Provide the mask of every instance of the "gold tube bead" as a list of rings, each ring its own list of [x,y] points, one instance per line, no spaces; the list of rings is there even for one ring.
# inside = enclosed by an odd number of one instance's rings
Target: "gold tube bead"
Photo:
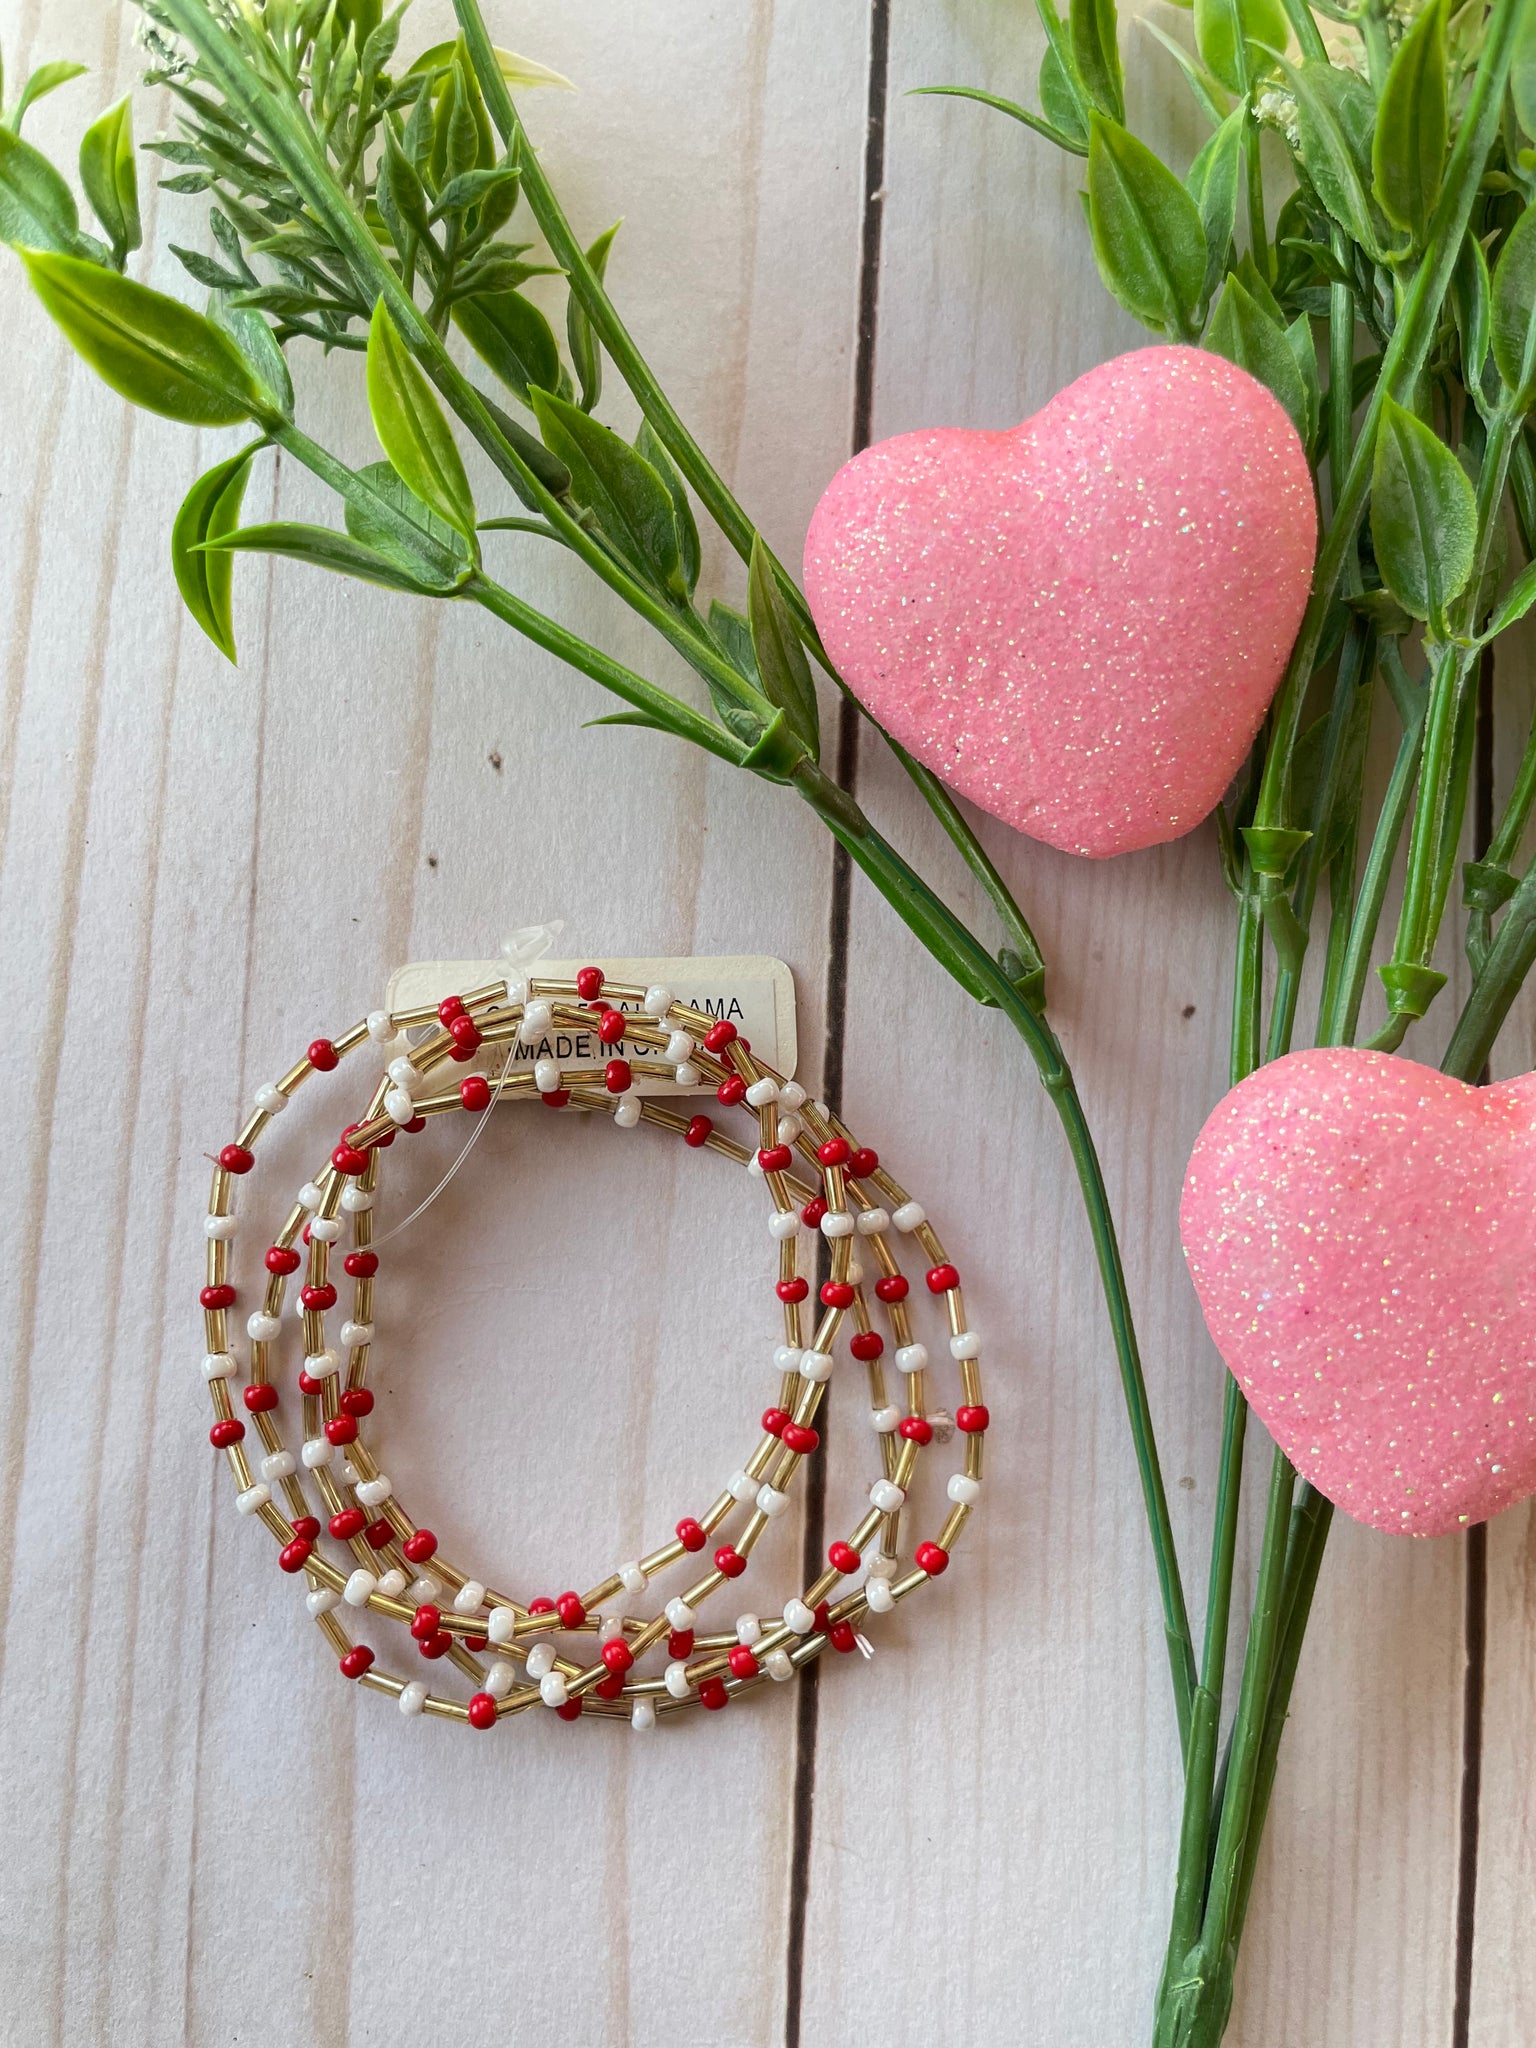
[[[984,1432],[975,1431],[966,1433],[964,1460],[964,1470],[967,1476],[978,1479],[982,1478],[982,1453],[984,1441]]]
[[[254,1483],[252,1474],[242,1443],[237,1443],[226,1448],[225,1454],[237,1491],[244,1492]]]
[[[956,1504],[944,1522],[937,1539],[938,1545],[947,1552],[952,1550],[955,1542],[963,1529],[972,1510],[967,1504]]]

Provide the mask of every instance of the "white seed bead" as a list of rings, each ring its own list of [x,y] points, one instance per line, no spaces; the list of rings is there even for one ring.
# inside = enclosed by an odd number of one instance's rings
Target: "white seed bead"
[[[278,1116],[288,1105],[288,1099],[275,1084],[264,1084],[256,1090],[254,1099],[257,1110],[269,1116]]]
[[[247,1334],[253,1342],[271,1342],[279,1336],[281,1328],[280,1320],[275,1316],[269,1315],[261,1310],[252,1314],[247,1321]]]
[[[779,1143],[793,1145],[802,1134],[803,1126],[800,1118],[792,1115],[778,1117],[776,1135]]]
[[[746,1103],[754,1108],[761,1108],[776,1102],[778,1095],[778,1083],[769,1076],[765,1076],[748,1086],[745,1096]]]
[[[316,1470],[329,1464],[334,1456],[334,1448],[327,1439],[322,1436],[304,1441],[301,1451],[301,1456],[304,1467],[309,1470]]]
[[[727,1489],[735,1501],[742,1503],[753,1498],[757,1490],[757,1481],[743,1470],[738,1470],[727,1480]]]
[[[763,1177],[764,1171],[757,1150],[750,1152],[744,1163],[745,1169],[750,1176]]]
[[[311,1378],[320,1379],[329,1377],[338,1372],[340,1363],[338,1354],[327,1349],[318,1353],[307,1356],[304,1362],[304,1370]]]
[[[541,1698],[544,1704],[552,1708],[559,1708],[567,1704],[568,1696],[567,1682],[563,1674],[557,1671],[550,1671],[539,1682]]]
[[[406,1591],[406,1600],[414,1606],[437,1603],[442,1590],[440,1582],[431,1574],[423,1574],[411,1582]]]
[[[670,1008],[673,1001],[672,992],[664,984],[653,984],[648,987],[642,1000],[642,1009],[645,1015],[658,1019],[664,1016]]]
[[[271,1497],[270,1490],[265,1484],[257,1483],[238,1493],[236,1497],[236,1507],[242,1515],[251,1515],[270,1502]]]
[[[359,1187],[353,1182],[344,1187],[341,1197],[341,1208],[348,1213],[354,1215],[370,1212],[374,1205],[374,1197],[372,1193]]]
[[[958,1471],[950,1477],[947,1483],[947,1497],[957,1505],[973,1505],[980,1496],[981,1482],[973,1476]]]
[[[540,999],[526,1005],[520,1029],[520,1037],[529,1041],[542,1037],[551,1027],[553,1020],[552,1005],[546,1000]]]
[[[694,1050],[694,1041],[688,1032],[680,1029],[670,1032],[663,1053],[664,1060],[675,1066],[681,1065],[689,1060]]]
[[[515,1668],[509,1661],[495,1658],[490,1665],[484,1681],[484,1688],[495,1699],[503,1698],[512,1688],[516,1678]]]
[[[311,1221],[309,1228],[311,1237],[322,1242],[335,1243],[341,1235],[341,1225],[339,1219],[316,1216]]]
[[[648,1583],[646,1575],[636,1561],[628,1561],[618,1567],[617,1574],[624,1590],[631,1594],[639,1594],[644,1592]]]
[[[876,1552],[867,1559],[868,1574],[871,1579],[878,1578],[887,1580],[894,1578],[899,1568],[899,1562],[897,1558],[887,1553]]]
[[[893,1355],[895,1364],[900,1371],[907,1374],[917,1373],[925,1369],[929,1361],[927,1348],[922,1343],[913,1343],[896,1348]]]
[[[806,1092],[801,1085],[793,1081],[788,1081],[780,1087],[779,1102],[786,1111],[793,1112],[801,1108],[806,1100]]]
[[[340,1340],[344,1347],[355,1348],[370,1344],[374,1340],[374,1324],[357,1322],[349,1319],[343,1322],[340,1332]]]
[[[411,1122],[416,1114],[415,1101],[408,1091],[400,1087],[394,1087],[387,1092],[384,1101],[385,1110],[395,1123],[402,1126]]]
[[[273,1482],[289,1477],[295,1472],[296,1462],[291,1452],[281,1449],[262,1458],[260,1467],[263,1479]]]
[[[225,1379],[233,1376],[236,1370],[236,1363],[232,1355],[227,1353],[208,1353],[203,1359],[202,1370],[205,1380]]]
[[[377,1587],[378,1582],[374,1574],[359,1567],[350,1574],[343,1589],[342,1596],[346,1603],[357,1608],[365,1607]]]
[[[206,1238],[213,1241],[228,1241],[234,1237],[236,1226],[236,1218],[232,1215],[209,1214],[205,1218],[204,1230]]]
[[[771,1236],[776,1240],[785,1241],[794,1237],[800,1228],[800,1218],[798,1210],[775,1211],[769,1216],[768,1225]]]
[[[359,1502],[370,1509],[382,1505],[393,1493],[392,1483],[386,1475],[381,1473],[374,1477],[363,1481],[355,1488]]]
[[[758,1641],[762,1634],[762,1624],[759,1617],[753,1613],[745,1613],[737,1618],[736,1631],[738,1643],[749,1647]]]
[[[369,1037],[376,1043],[381,1044],[387,1043],[394,1035],[394,1028],[388,1012],[384,1010],[376,1010],[369,1013],[366,1019],[366,1026]]]
[[[491,1610],[486,1631],[489,1641],[496,1646],[504,1646],[513,1640],[516,1624],[516,1615],[512,1607],[498,1605]]]
[[[552,1672],[555,1661],[555,1650],[553,1644],[546,1639],[540,1639],[531,1646],[527,1653],[525,1661],[529,1678],[540,1682]]]
[[[397,1567],[385,1572],[378,1580],[378,1592],[388,1598],[398,1600],[407,1588],[407,1578],[405,1573]]]
[[[307,1592],[305,1603],[309,1615],[314,1618],[331,1611],[340,1603],[340,1593],[330,1586],[318,1586]]]
[[[484,1602],[486,1589],[482,1583],[470,1579],[465,1582],[453,1599],[453,1610],[460,1615],[470,1615],[475,1613]],[[359,1498],[363,1497],[362,1489],[359,1489]]]
[[[892,1513],[903,1505],[906,1497],[903,1489],[890,1480],[881,1479],[871,1487],[869,1497],[871,1505],[882,1513]]]
[[[696,1617],[693,1610],[687,1601],[679,1597],[673,1597],[666,1602],[665,1614],[671,1628],[676,1631],[686,1632],[694,1629]]]
[[[362,1476],[351,1460],[343,1456],[338,1469],[339,1482],[345,1486],[356,1487]]]
[[[889,1580],[883,1577],[872,1576],[866,1581],[865,1592],[867,1604],[871,1612],[881,1614],[891,1611],[895,1604]]]
[[[669,1694],[673,1697],[681,1700],[687,1698],[691,1689],[686,1673],[686,1666],[684,1660],[674,1660],[667,1665],[664,1675],[664,1681]]]
[[[503,983],[505,999],[510,1005],[521,1005],[527,1003],[528,983],[526,976],[514,975],[506,978]]]
[[[872,1207],[861,1212],[856,1219],[856,1227],[859,1233],[865,1236],[872,1236],[882,1234],[890,1228],[891,1218],[886,1209],[879,1207]]]
[[[400,1056],[390,1061],[386,1070],[388,1077],[395,1087],[410,1092],[422,1078],[413,1063],[408,1057]]]
[[[846,1279],[848,1283],[857,1287],[862,1284],[865,1276],[863,1267],[857,1259],[850,1255],[847,1264]]]
[[[783,1345],[776,1347],[774,1354],[774,1365],[780,1372],[798,1372],[805,1355],[804,1351],[797,1347]]]
[[[769,1651],[763,1661],[765,1670],[773,1681],[782,1682],[789,1680],[794,1674],[794,1667],[788,1652],[781,1647]]]
[[[631,1712],[631,1726],[636,1730],[645,1731],[654,1728],[656,1718],[654,1706],[648,1698],[639,1698],[634,1701]]]
[[[823,1383],[831,1376],[834,1363],[832,1354],[808,1349],[802,1354],[799,1369],[803,1377],[814,1382]]]
[[[815,1628],[815,1612],[803,1601],[798,1598],[792,1598],[785,1605],[783,1612],[784,1623],[797,1635],[807,1635]]]
[[[534,1072],[536,1086],[541,1094],[558,1093],[562,1084],[560,1067],[558,1061],[551,1059],[540,1059],[535,1063]]]
[[[604,1616],[599,1623],[598,1638],[600,1646],[616,1639],[622,1638],[625,1632],[625,1617],[621,1615]]]
[[[631,1129],[637,1126],[641,1117],[640,1104],[631,1097],[626,1095],[617,1102],[614,1112],[614,1122],[617,1127],[623,1129]]]
[[[297,1199],[300,1206],[311,1212],[319,1210],[323,1203],[324,1197],[321,1189],[314,1182],[307,1182],[300,1188]]]
[[[926,1221],[926,1212],[919,1203],[909,1200],[900,1205],[893,1213],[893,1220],[897,1229],[905,1234],[915,1230]]]
[[[952,1357],[957,1360],[969,1360],[977,1358],[980,1354],[981,1342],[979,1334],[974,1331],[965,1331],[950,1337],[949,1348]]]
[[[821,1218],[821,1228],[823,1235],[831,1241],[851,1235],[855,1227],[853,1217],[845,1211],[829,1209]]]
[[[700,1069],[690,1061],[682,1063],[677,1067],[675,1077],[677,1083],[681,1088],[689,1089],[698,1087],[701,1080]]]
[[[428,1694],[428,1686],[420,1681],[411,1681],[405,1685],[398,1698],[397,1704],[400,1712],[407,1717],[417,1716],[423,1712]]]
[[[757,1491],[756,1502],[757,1510],[770,1519],[776,1518],[787,1509],[790,1503],[788,1494],[765,1483]]]
[[[888,1405],[880,1409],[872,1411],[872,1422],[876,1431],[883,1434],[893,1433],[898,1427],[902,1418],[902,1410],[897,1405]]]

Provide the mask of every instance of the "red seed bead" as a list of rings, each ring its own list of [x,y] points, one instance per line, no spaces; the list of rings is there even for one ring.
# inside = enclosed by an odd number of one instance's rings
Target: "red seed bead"
[[[821,1600],[814,1610],[813,1617],[814,1630],[824,1634],[830,1626],[830,1603],[826,1600]]]
[[[926,1275],[926,1283],[930,1293],[939,1294],[958,1288],[961,1278],[953,1264],[945,1262],[930,1269]]]
[[[352,1416],[344,1413],[324,1422],[323,1431],[328,1443],[338,1447],[348,1445],[356,1440],[358,1433],[357,1420]]]
[[[327,1282],[317,1284],[308,1286],[301,1290],[300,1298],[301,1306],[306,1310],[314,1312],[326,1311],[336,1306],[337,1294],[334,1284]]]
[[[352,1647],[339,1661],[339,1667],[343,1675],[349,1679],[358,1680],[375,1662],[375,1654],[370,1646],[359,1644]]]
[[[698,1693],[700,1704],[707,1710],[716,1711],[726,1707],[729,1698],[724,1681],[717,1676],[707,1679],[700,1685]]]
[[[231,1143],[224,1146],[219,1153],[219,1164],[226,1171],[234,1175],[243,1175],[249,1172],[254,1164],[254,1157],[249,1149],[236,1143]]]
[[[329,1531],[332,1537],[338,1540],[349,1540],[361,1533],[366,1523],[366,1516],[360,1508],[350,1507],[338,1511],[329,1518]]]
[[[288,1276],[297,1270],[301,1262],[299,1253],[292,1248],[274,1245],[265,1253],[265,1264],[268,1270],[275,1275]]]
[[[770,1147],[760,1148],[758,1154],[758,1163],[764,1172],[779,1172],[787,1169],[793,1164],[793,1153],[790,1146],[783,1144],[776,1144]]]
[[[801,1220],[808,1229],[819,1229],[821,1222],[827,1211],[827,1203],[819,1196],[814,1198],[801,1209]]]
[[[690,1120],[684,1133],[685,1143],[696,1149],[705,1145],[713,1129],[713,1122],[707,1115],[696,1114]]]
[[[702,1042],[706,1050],[712,1054],[719,1054],[739,1036],[736,1025],[728,1019],[718,1019],[706,1032]]]
[[[209,1311],[231,1308],[237,1299],[236,1291],[231,1284],[207,1285],[200,1290],[199,1300],[202,1307]]]
[[[318,1539],[321,1533],[321,1524],[317,1517],[305,1515],[298,1518],[292,1524],[295,1536],[304,1538],[312,1543]]]
[[[634,1662],[633,1652],[622,1637],[615,1637],[603,1644],[600,1656],[609,1673],[621,1676],[630,1669]]]
[[[387,1149],[394,1143],[395,1129],[391,1128],[370,1141],[373,1146],[380,1150]],[[343,1139],[351,1138],[362,1126],[356,1122],[345,1127],[341,1135]]]
[[[714,1561],[716,1569],[728,1579],[734,1579],[742,1575],[747,1568],[747,1559],[729,1545],[724,1545],[715,1552]]]
[[[829,1281],[824,1283],[820,1291],[820,1298],[824,1306],[841,1310],[846,1310],[852,1306],[855,1298],[855,1290],[852,1283]]]
[[[564,1627],[571,1630],[579,1628],[586,1618],[586,1609],[580,1597],[573,1591],[567,1591],[558,1597],[555,1604],[555,1609]]]
[[[449,1027],[455,1019],[465,1015],[465,1006],[459,995],[449,995],[443,999],[438,1006],[437,1014],[440,1022],[445,1028]]]
[[[453,1638],[449,1632],[440,1629],[422,1640],[418,1644],[421,1656],[431,1661],[435,1661],[446,1655],[452,1646]]]
[[[931,1442],[933,1434],[932,1427],[924,1417],[913,1415],[903,1418],[898,1427],[898,1433],[905,1440],[924,1446]]]
[[[377,1552],[387,1547],[394,1537],[393,1525],[386,1519],[381,1517],[368,1526],[364,1532],[366,1543]]]
[[[429,1529],[419,1529],[405,1539],[402,1548],[405,1558],[413,1564],[426,1564],[436,1552],[438,1546],[436,1536]]]
[[[302,1570],[312,1554],[313,1546],[310,1540],[297,1536],[279,1550],[279,1568],[290,1575]]]
[[[541,1095],[541,1101],[549,1108],[558,1110],[567,1106],[570,1100],[570,1090],[562,1089],[546,1092]]]
[[[210,1429],[209,1440],[213,1447],[220,1450],[226,1449],[243,1440],[245,1433],[245,1424],[238,1417],[219,1420]]]
[[[598,967],[589,965],[580,969],[575,978],[577,993],[585,1001],[592,1001],[600,995],[603,987],[604,977],[602,971]]]
[[[606,1062],[604,1073],[605,1087],[609,1093],[617,1095],[625,1092],[631,1087],[633,1078],[630,1064],[627,1060],[616,1058]]]
[[[692,1653],[694,1646],[694,1631],[690,1630],[682,1631],[674,1630],[669,1633],[668,1644],[668,1653],[670,1658],[675,1660],[688,1658]]]
[[[805,1300],[809,1292],[809,1284],[804,1277],[798,1276],[776,1282],[776,1293],[781,1302],[795,1304]]]
[[[307,1059],[313,1069],[320,1072],[329,1072],[335,1069],[339,1060],[339,1056],[333,1043],[327,1038],[321,1037],[311,1042],[307,1049]]]
[[[277,1386],[263,1382],[249,1385],[243,1390],[244,1406],[252,1413],[270,1412],[278,1406],[279,1396]]]
[[[432,1603],[423,1603],[416,1608],[409,1626],[411,1635],[417,1642],[428,1639],[438,1631],[441,1623],[440,1609]]]
[[[722,1106],[732,1107],[741,1103],[745,1098],[747,1083],[742,1076],[732,1073],[722,1080],[716,1091],[718,1100]]]
[[[623,1012],[613,1008],[608,1008],[603,1010],[599,1018],[598,1035],[603,1044],[616,1044],[624,1038],[627,1025],[627,1020]]]
[[[706,1532],[695,1518],[685,1516],[678,1521],[675,1528],[675,1533],[686,1552],[695,1553],[705,1548]]]
[[[344,1176],[357,1177],[364,1173],[368,1166],[368,1153],[344,1141],[336,1146],[331,1156],[332,1165]]]
[[[949,1553],[935,1542],[925,1542],[918,1545],[914,1554],[914,1563],[930,1577],[937,1577],[946,1570],[949,1562]]]
[[[745,1645],[738,1644],[728,1652],[728,1663],[734,1676],[743,1680],[751,1678],[757,1674],[759,1667],[757,1658],[751,1649]]]
[[[463,1045],[451,1044],[449,1051],[449,1058],[457,1064],[464,1064],[473,1059],[478,1051],[478,1045]]]
[[[990,1418],[988,1408],[983,1404],[961,1406],[957,1411],[955,1419],[957,1427],[964,1433],[983,1433],[988,1429]]]
[[[874,1149],[867,1147],[858,1147],[851,1153],[847,1163],[846,1171],[850,1177],[861,1180],[870,1177],[879,1167],[879,1156]]]
[[[884,1340],[878,1332],[873,1331],[855,1333],[850,1340],[849,1348],[853,1357],[862,1362],[869,1362],[880,1357],[884,1350]]]
[[[554,1600],[541,1596],[529,1602],[528,1611],[530,1615],[545,1614],[554,1614],[556,1610],[556,1604]]]
[[[829,1547],[828,1559],[833,1568],[841,1574],[848,1575],[857,1569],[861,1561],[859,1552],[846,1542],[836,1541]]]
[[[478,1653],[486,1649],[490,1638],[484,1635],[467,1635],[462,1639],[464,1648],[472,1652]]]
[[[812,1427],[791,1421],[786,1425],[782,1433],[782,1440],[786,1448],[799,1455],[808,1455],[816,1450],[820,1441],[818,1432]]]
[[[366,1387],[345,1390],[340,1397],[340,1408],[345,1415],[358,1418],[365,1417],[372,1412],[375,1404],[374,1392]]]
[[[622,1696],[625,1680],[623,1672],[613,1673],[594,1684],[593,1691],[597,1697],[610,1701]]]
[[[764,1431],[772,1436],[779,1437],[791,1418],[787,1412],[777,1407],[769,1407],[761,1416],[761,1425]]]
[[[576,1698],[567,1700],[556,1709],[558,1717],[566,1721],[572,1721],[581,1717],[583,1706],[580,1696]]]
[[[374,1276],[378,1269],[378,1259],[376,1254],[370,1250],[355,1250],[346,1254],[343,1263],[344,1271],[351,1278],[366,1278]]]
[[[898,1303],[906,1299],[910,1291],[910,1284],[906,1276],[898,1273],[881,1277],[876,1283],[875,1290],[878,1300],[888,1305]]]
[[[490,1693],[482,1691],[474,1694],[468,1704],[467,1715],[470,1726],[478,1730],[488,1730],[496,1724],[498,1710],[496,1700]]]
[[[471,1075],[464,1078],[459,1085],[461,1104],[466,1111],[477,1114],[489,1108],[491,1098],[490,1084],[483,1075]]]
[[[470,1053],[479,1050],[483,1037],[473,1019],[467,1014],[462,1014],[451,1021],[447,1027],[449,1035],[458,1051],[462,1053]]]
[[[845,1139],[835,1135],[818,1146],[816,1155],[821,1166],[829,1168],[845,1165],[850,1156],[850,1147]]]
[[[297,1376],[297,1383],[300,1393],[307,1397],[318,1397],[323,1393],[324,1381],[316,1379],[301,1369]]]
[[[841,1620],[829,1630],[829,1640],[833,1648],[842,1653],[852,1652],[856,1645],[855,1632],[852,1623],[847,1620]]]

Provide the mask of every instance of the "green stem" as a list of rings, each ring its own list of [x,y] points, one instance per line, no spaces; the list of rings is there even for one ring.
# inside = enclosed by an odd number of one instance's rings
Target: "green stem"
[[[1465,1007],[1458,1018],[1442,1064],[1444,1071],[1472,1081],[1483,1069],[1510,1008],[1536,958],[1536,865],[1534,861],[1511,899]]]

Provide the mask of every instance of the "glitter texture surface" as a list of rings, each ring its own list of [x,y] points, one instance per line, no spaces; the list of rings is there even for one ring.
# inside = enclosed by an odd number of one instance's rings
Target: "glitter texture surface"
[[[865,450],[834,477],[813,515],[805,550],[805,591],[826,647],[853,691],[899,742],[960,793],[1020,831],[1063,849],[1099,857],[1160,843],[1189,831],[1212,810],[1243,760],[1281,676],[1307,597],[1317,529],[1305,452],[1286,414],[1266,389],[1223,358],[1190,348],[1151,347],[1120,357],[1079,378],[1025,424],[1008,431],[930,430],[898,436]]]
[[[1353,1518],[1389,1532],[1434,1536],[1484,1520],[1536,1490],[1536,1075],[1477,1090],[1405,1059],[1348,1048],[1296,1053],[1258,1070],[1219,1103],[1197,1140],[1185,1180],[1180,1222],[1186,1257],[1212,1337],[1257,1414],[1302,1475]]]

